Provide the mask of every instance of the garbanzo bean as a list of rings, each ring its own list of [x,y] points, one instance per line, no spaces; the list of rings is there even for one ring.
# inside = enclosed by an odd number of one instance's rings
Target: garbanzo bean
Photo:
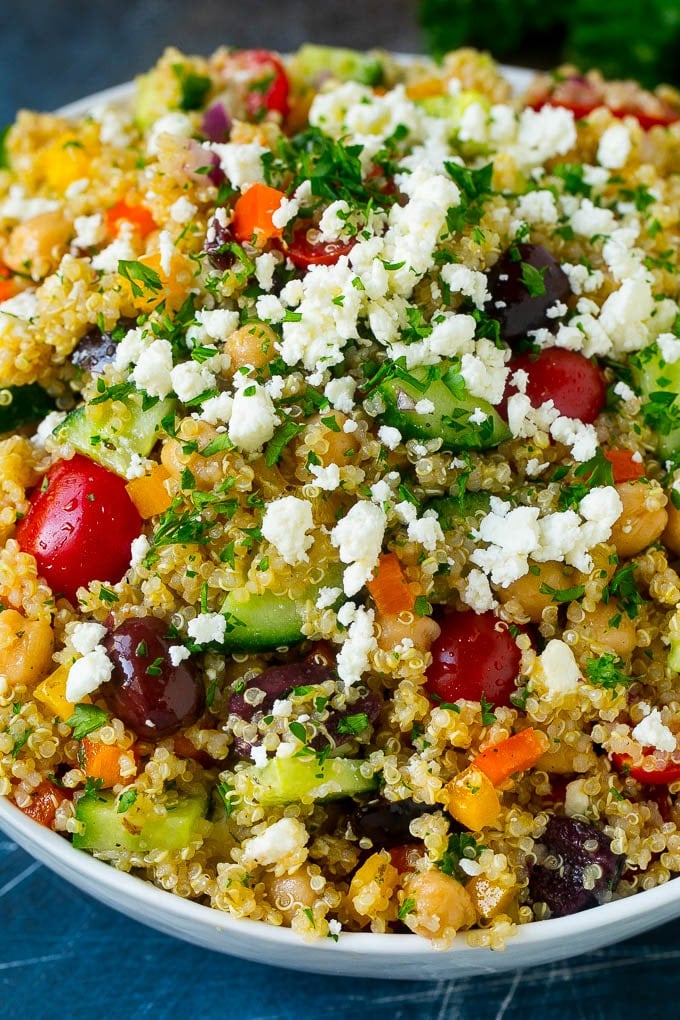
[[[29,273],[34,280],[39,280],[57,268],[65,252],[67,243],[72,232],[72,226],[61,210],[53,210],[38,215],[17,225],[12,232],[3,254],[3,260],[14,272]]]
[[[548,561],[544,563],[531,564],[529,573],[521,577],[506,587],[497,589],[496,594],[500,602],[505,604],[515,598],[531,621],[536,623],[541,621],[543,610],[554,603],[555,599],[553,592],[558,593],[580,583],[581,575],[575,569],[557,561]]]
[[[51,668],[54,640],[53,630],[48,618],[28,619],[14,609],[5,609],[0,615],[0,675],[4,676],[15,686],[34,686]]]
[[[477,920],[472,899],[466,888],[453,878],[438,870],[432,870],[426,872],[413,874],[406,879],[399,897],[403,911],[407,905],[411,908],[404,918],[405,924],[414,932],[422,936],[437,939],[451,939],[458,930],[472,926]]]
[[[231,359],[230,371],[232,374],[243,367],[248,366],[258,369],[264,368],[276,355],[275,343],[277,336],[269,325],[259,321],[255,321],[243,326],[230,335],[225,342],[224,349]]]
[[[636,634],[635,621],[631,619],[614,598],[605,603],[600,603],[593,612],[587,613],[581,623],[573,623],[572,627],[590,647],[592,652],[601,654],[609,652],[623,658],[631,654],[636,645]]]
[[[292,874],[278,877],[271,873],[267,873],[263,879],[268,900],[274,906],[281,912],[286,926],[290,925],[297,912],[302,908],[312,908],[317,898],[317,894],[312,890],[310,877],[307,866],[303,866]]]
[[[627,558],[634,556],[659,539],[665,529],[668,519],[668,514],[665,506],[667,497],[659,485],[647,480],[636,480],[617,484],[616,489],[623,503],[623,512],[612,528],[611,539],[620,557]]]
[[[324,467],[334,464],[341,466],[353,463],[360,446],[360,442],[354,433],[344,433],[343,427],[348,417],[339,411],[332,411],[326,414],[312,416],[309,420],[309,428],[314,428],[319,434],[319,444],[313,444],[316,454]]]
[[[225,478],[224,462],[225,454],[221,452],[205,457],[199,452],[218,436],[217,431],[207,423],[187,418],[181,423],[178,439],[170,438],[164,444],[161,451],[161,462],[174,478],[179,479],[186,468],[190,471],[199,489],[209,491]],[[198,444],[198,451],[191,452],[191,444]]]
[[[377,613],[375,622],[379,629],[378,643],[379,647],[386,651],[391,651],[405,639],[410,639],[414,647],[422,651],[427,651],[442,631],[440,627],[431,617],[417,617],[411,613],[403,613],[398,615]]]
[[[665,529],[662,534],[662,540],[665,546],[676,556],[680,556],[680,510],[674,504],[672,499],[669,499],[666,508],[668,519]]]

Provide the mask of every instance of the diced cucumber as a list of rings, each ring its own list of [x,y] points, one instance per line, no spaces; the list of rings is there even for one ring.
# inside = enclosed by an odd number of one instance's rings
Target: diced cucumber
[[[56,407],[55,402],[42,387],[35,383],[16,387],[0,388],[0,434],[13,431],[22,426],[38,422]]]
[[[428,508],[434,509],[438,516],[439,522],[443,530],[450,530],[455,527],[459,527],[472,518],[479,519],[490,511],[490,493],[481,492],[465,492],[460,498],[452,496],[433,499],[428,504]]]
[[[510,437],[509,428],[489,402],[469,394],[462,377],[453,364],[444,372],[425,367],[418,367],[409,372],[398,368],[379,384],[378,388],[385,405],[385,410],[380,416],[382,423],[398,428],[404,437],[425,440],[441,437],[443,448],[450,450],[469,449],[484,449],[496,446]],[[421,400],[429,400],[434,406],[434,411],[419,414],[414,407]],[[479,410],[487,417],[478,425],[469,420]]]
[[[474,104],[478,104],[486,117],[489,113],[491,106],[489,99],[483,94],[474,90],[462,90],[455,94],[443,94],[426,97],[419,102],[429,115],[443,119],[449,124],[451,140],[457,141],[460,128],[465,111]],[[462,144],[466,152],[471,154],[481,151],[484,147],[477,143],[466,140]]]
[[[135,805],[124,813],[118,813],[118,798],[110,791],[102,791],[82,796],[77,803],[75,815],[84,828],[73,836],[73,847],[95,851],[125,850],[143,852],[153,849],[164,850],[178,850],[184,848],[194,838],[197,824],[207,814],[208,798],[204,792],[183,796],[163,814],[147,813],[140,814]]]
[[[241,649],[245,651],[264,651],[294,644],[303,640],[302,628],[305,618],[305,606],[308,601],[315,601],[322,585],[333,587],[341,584],[342,572],[340,565],[328,569],[322,584],[311,586],[300,599],[295,600],[285,595],[280,596],[268,591],[258,594],[251,594],[247,601],[241,601],[230,591],[223,604],[221,611],[227,615],[227,630],[223,644],[226,649]]]
[[[370,86],[376,86],[384,83],[384,63],[379,54],[368,52],[360,52],[347,48],[326,46],[313,44],[304,44],[290,60],[289,67],[292,77],[311,84],[316,84],[320,76],[330,75],[342,81],[352,80]]]
[[[643,398],[643,414],[645,421],[655,430],[658,452],[661,458],[672,458],[680,454],[680,360],[670,363],[664,361],[658,345],[655,343],[631,356],[630,360],[634,385]]]
[[[53,432],[58,441],[67,442],[84,455],[126,478],[135,456],[147,457],[154,446],[164,417],[174,409],[176,403],[172,398],[163,399],[144,410],[140,393],[133,392],[120,399],[86,404],[73,410]]]
[[[252,780],[256,802],[266,806],[298,802],[327,801],[358,795],[375,789],[379,778],[374,774],[367,777],[361,772],[365,763],[360,760],[336,757],[320,761],[311,755],[309,758],[273,758],[264,767],[251,766],[243,771]]]

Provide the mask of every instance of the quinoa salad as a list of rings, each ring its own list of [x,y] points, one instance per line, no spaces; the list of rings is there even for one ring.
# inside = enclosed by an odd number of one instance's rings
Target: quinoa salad
[[[108,864],[232,916],[292,928],[300,937],[340,939],[345,931],[414,933],[445,949],[461,930],[470,944],[500,949],[521,924],[584,910],[667,882],[680,871],[680,291],[679,285],[680,95],[564,68],[517,95],[490,57],[468,49],[451,53],[440,63],[307,45],[291,56],[222,47],[206,59],[169,49],[118,105],[97,102],[80,118],[22,111],[3,137],[0,152],[0,792],[31,818]]]

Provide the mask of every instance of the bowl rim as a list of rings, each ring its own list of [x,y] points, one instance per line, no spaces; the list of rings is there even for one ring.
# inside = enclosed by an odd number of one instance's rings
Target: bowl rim
[[[214,908],[179,896],[133,874],[118,870],[104,861],[75,848],[63,836],[36,823],[5,797],[0,797],[0,829],[63,879],[73,882],[68,873],[73,869],[87,881],[87,890],[99,888],[146,904],[150,911],[168,916],[178,922],[189,922],[206,930],[228,931],[234,935],[247,934],[263,942],[282,943],[292,950],[304,950],[309,944],[289,928],[270,925],[260,921],[233,917]],[[609,928],[653,914],[676,900],[680,911],[680,896],[674,893],[675,879],[663,884],[576,914],[521,924],[506,943],[515,950],[529,950],[533,946],[545,946],[546,941],[568,943],[587,927],[590,931]],[[408,946],[409,956],[426,959],[442,957],[442,951],[433,947],[429,940],[402,933],[343,932],[336,943],[330,939],[318,939],[314,947],[337,953],[339,945],[344,950],[387,959]],[[481,952],[484,948],[470,946],[464,933],[460,933],[446,953]],[[670,914],[658,920],[670,920]]]
[[[82,888],[101,902],[94,889],[103,888],[112,895],[145,904],[150,912],[167,916],[179,923],[184,922],[208,931],[249,935],[260,942],[282,944],[293,952],[303,951],[310,945],[291,929],[245,918],[236,918],[215,908],[177,895],[131,873],[124,872],[86,852],[74,848],[64,836],[42,826],[27,816],[8,797],[0,796],[0,830],[46,867],[71,884],[80,884],[69,874],[73,872],[83,877]],[[674,896],[675,879],[671,878],[661,885],[564,917],[546,919],[518,925],[507,944],[515,952],[521,952],[539,944],[569,942],[587,927],[591,931],[616,927],[666,909],[660,923],[680,913],[680,895]],[[343,932],[336,943],[333,939],[317,939],[315,949],[330,953],[346,951],[386,960],[407,947],[409,957],[426,960],[459,953],[482,953],[482,947],[470,947],[464,933],[459,933],[451,947],[443,952],[434,948],[429,940],[402,933]],[[129,81],[96,92],[60,107],[55,113],[65,117],[82,116],[99,107],[122,105],[130,100],[135,82]],[[515,94],[525,90],[539,70],[500,64],[499,69],[512,85]],[[425,54],[394,54],[401,61],[426,58]],[[667,910],[674,900],[678,903],[676,911]],[[233,946],[228,951],[236,956],[238,949]]]

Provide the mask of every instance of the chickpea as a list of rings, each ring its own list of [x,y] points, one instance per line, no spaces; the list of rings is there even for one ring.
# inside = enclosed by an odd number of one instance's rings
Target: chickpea
[[[17,686],[33,686],[47,673],[51,666],[54,641],[53,629],[48,618],[28,619],[14,609],[5,609],[0,615],[0,673]]]
[[[587,613],[581,622],[572,624],[573,630],[577,632],[597,654],[612,653],[622,658],[629,656],[637,645],[635,623],[620,606],[616,600],[611,599],[606,603],[600,603],[593,612]]]
[[[254,321],[243,326],[230,335],[224,343],[224,352],[228,354],[231,359],[231,365],[230,370],[232,374],[244,366],[249,366],[257,370],[266,367],[276,354],[275,342],[279,339],[271,327],[265,323],[258,321]]]
[[[281,912],[286,926],[290,926],[294,917],[300,908],[312,908],[317,898],[317,894],[312,889],[308,868],[303,866],[292,874],[278,877],[271,873],[264,874],[263,880],[268,900]]]
[[[448,939],[453,937],[458,930],[472,926],[476,921],[476,914],[472,899],[465,887],[451,877],[438,870],[412,874],[405,880],[399,897],[402,909],[410,900],[413,906],[404,919],[405,923],[413,932],[422,936],[437,939]]]
[[[623,503],[622,514],[612,527],[611,540],[621,558],[631,558],[659,539],[665,529],[668,519],[668,513],[665,507],[666,495],[658,484],[644,480],[634,480],[617,485],[616,489]]]
[[[662,535],[662,540],[665,546],[676,556],[680,556],[680,510],[674,504],[672,499],[669,499],[666,508],[668,519],[666,527]]]
[[[56,269],[64,253],[72,231],[71,224],[60,209],[40,214],[16,226],[13,230],[4,251],[3,258],[8,267],[16,272],[29,273],[34,280],[40,280]]]
[[[360,445],[359,441],[354,433],[345,433],[342,428],[347,420],[347,416],[337,411],[333,411],[323,416],[326,421],[333,418],[337,427],[330,426],[322,422],[322,415],[315,415],[309,419],[309,428],[314,427],[320,435],[322,445],[326,449],[315,447],[315,451],[323,466],[327,467],[331,464],[336,464],[341,467],[354,462]]]
[[[386,651],[391,651],[405,639],[410,639],[416,649],[426,652],[442,631],[440,627],[431,617],[417,617],[408,612],[400,614],[377,613],[376,619],[379,629],[378,646]]]
[[[209,491],[222,481],[227,473],[224,466],[225,453],[221,452],[204,457],[200,452],[185,452],[184,447],[192,443],[197,443],[199,451],[203,449],[218,436],[217,431],[207,423],[185,418],[179,429],[179,439],[167,439],[161,450],[161,462],[173,478],[180,479],[183,471],[188,468],[192,474],[199,489]]]
[[[499,588],[496,592],[499,601],[504,604],[514,599],[519,603],[531,622],[538,623],[542,617],[543,610],[554,602],[554,597],[547,589],[559,592],[579,584],[581,579],[580,573],[567,565],[553,560],[538,564],[532,564],[530,572],[503,588]]]

